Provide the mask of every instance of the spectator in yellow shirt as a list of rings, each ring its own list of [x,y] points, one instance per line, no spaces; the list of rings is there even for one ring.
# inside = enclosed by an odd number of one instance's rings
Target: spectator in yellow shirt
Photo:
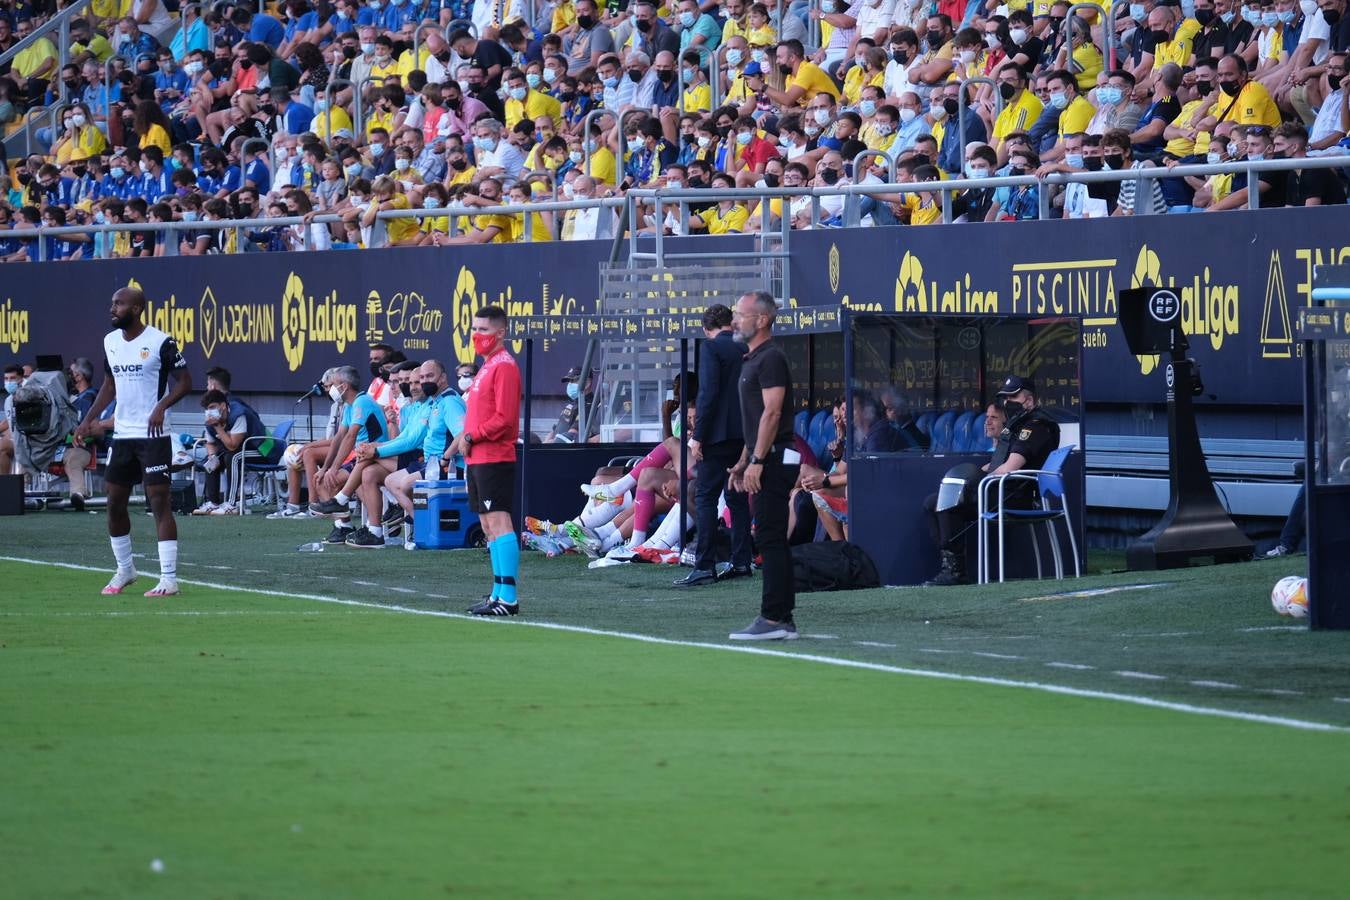
[[[696,50],[689,50],[682,55],[681,60],[682,68],[684,111],[688,113],[711,113],[711,86],[700,66],[700,53]]]
[[[442,245],[461,244],[504,243],[510,242],[512,235],[512,217],[501,213],[486,212],[472,217],[468,228],[461,234],[440,241]],[[484,208],[488,210],[501,205],[502,190],[501,183],[494,178],[485,178],[478,184],[478,194],[466,193],[461,200],[462,205]]]
[[[1247,64],[1240,55],[1230,54],[1220,59],[1216,69],[1218,89],[1207,98],[1207,109],[1198,129],[1212,133],[1219,123],[1232,123],[1242,125],[1262,124],[1272,128],[1282,123],[1278,108],[1265,87],[1250,78]]]
[[[1002,147],[1008,135],[1028,130],[1037,120],[1043,110],[1043,103],[1030,91],[1026,90],[1027,78],[1025,70],[1017,63],[1005,63],[998,71],[999,90],[1004,102],[1003,110],[996,119],[991,143],[1000,154],[1000,159],[1006,159],[1006,150]]]
[[[562,106],[558,100],[546,94],[528,87],[526,80],[525,73],[513,67],[507,71],[504,81],[507,91],[507,98],[505,106],[505,123],[508,130],[524,119],[536,120],[539,116],[547,116],[556,125],[561,118]]]
[[[372,199],[370,205],[362,217],[361,224],[367,228],[374,227],[379,211],[406,210],[411,207],[407,196],[400,191],[398,182],[388,176],[381,176],[371,185]],[[388,243],[392,246],[403,244],[419,231],[419,224],[415,218],[394,218],[385,220]]]
[[[776,53],[778,69],[785,78],[784,88],[780,90],[767,84],[763,74],[744,76],[747,86],[753,91],[763,91],[770,101],[784,108],[806,105],[817,93],[824,92],[839,100],[840,94],[834,83],[820,67],[806,60],[804,48],[799,40],[788,40],[779,44]]]
[[[909,225],[927,225],[941,223],[942,209],[937,192],[924,192],[904,194],[901,216]],[[941,175],[934,165],[923,165],[914,170],[912,181],[924,183],[941,181]]]
[[[715,209],[705,210],[699,214],[689,216],[689,223],[692,228],[705,227],[708,234],[714,235],[725,234],[738,234],[744,231],[749,215],[748,209],[733,199],[720,201]],[[719,173],[713,176],[711,186],[715,189],[730,189],[735,187],[735,179],[724,173]]]
[[[19,52],[12,61],[9,75],[17,84],[30,103],[38,103],[43,97],[50,79],[57,73],[58,61],[55,48],[47,38],[43,37],[36,40],[33,44]],[[33,25],[29,18],[20,19],[15,30],[16,44],[32,35]]]

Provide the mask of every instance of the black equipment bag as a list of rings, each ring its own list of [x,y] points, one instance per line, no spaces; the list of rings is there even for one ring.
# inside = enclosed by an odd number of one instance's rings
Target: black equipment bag
[[[859,546],[843,541],[805,543],[791,547],[795,591],[801,593],[847,590],[880,587],[878,572],[872,560]]]

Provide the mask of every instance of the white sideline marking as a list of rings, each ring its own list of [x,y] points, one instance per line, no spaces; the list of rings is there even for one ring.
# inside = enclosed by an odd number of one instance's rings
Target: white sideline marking
[[[1094,666],[1089,665],[1064,662],[1053,661],[1046,663],[1046,666],[1056,668],[1075,670],[1095,670]]]
[[[941,649],[935,648],[916,648],[916,652],[939,654],[960,654],[966,651]]]
[[[1127,678],[1154,681],[1161,681],[1166,680],[1166,676],[1159,675],[1148,673],[1125,670],[1118,670],[1112,673]]]
[[[1305,632],[1309,630],[1306,626],[1300,626],[1277,625],[1273,626],[1248,627],[1236,629],[1240,633],[1279,632],[1292,631],[1301,632]]]
[[[853,641],[852,644],[859,646],[886,648],[895,648],[899,645],[889,643],[870,641]]]
[[[839,667],[999,687],[1017,688],[1079,698],[1108,700],[1156,709],[1313,731],[1343,733],[1350,729],[1322,722],[1208,707],[1135,695],[988,676],[967,675],[750,646],[682,640],[556,623],[490,619],[464,614],[412,608],[309,594],[294,593],[193,580],[179,579],[181,584],[295,600],[306,600],[344,606],[484,623],[499,622],[495,627],[524,627],[630,640],[657,645],[692,648],[810,662]],[[109,574],[107,568],[0,555],[0,561]],[[1350,703],[1350,698],[1333,698],[1338,702]]]
[[[1332,698],[1333,702],[1342,703],[1350,703],[1350,697],[1336,697]]]
[[[1009,660],[1022,660],[1026,658],[1022,656],[996,653],[990,652],[970,651],[971,655],[989,658]]]
[[[1224,689],[1239,689],[1239,685],[1233,683],[1210,680],[1193,680],[1188,683],[1194,686]]]
[[[1274,689],[1266,688],[1264,689],[1257,689],[1258,692],[1281,696],[1304,696],[1304,691],[1285,689]]]
[[[390,586],[384,586],[384,589],[399,593],[416,595],[420,592],[414,589]]]
[[[1087,589],[1057,593],[1034,597],[1022,598],[1017,602],[1033,602],[1087,598],[1101,596],[1130,591],[1137,591],[1168,586],[1171,582],[1153,583],[1135,584]]]

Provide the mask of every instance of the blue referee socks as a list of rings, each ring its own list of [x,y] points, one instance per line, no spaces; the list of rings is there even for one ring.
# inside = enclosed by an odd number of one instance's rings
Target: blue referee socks
[[[519,567],[520,553],[518,536],[513,533],[508,533],[497,538],[489,544],[494,580],[492,596],[507,604],[517,603],[516,580]]]

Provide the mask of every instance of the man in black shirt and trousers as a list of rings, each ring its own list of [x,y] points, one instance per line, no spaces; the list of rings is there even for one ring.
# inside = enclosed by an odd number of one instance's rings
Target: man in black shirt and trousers
[[[752,555],[749,532],[750,520],[748,497],[744,492],[727,491],[726,498],[732,521],[731,561],[718,566],[715,554],[718,498],[726,488],[730,469],[739,463],[746,445],[742,423],[738,388],[745,351],[744,345],[736,341],[732,332],[733,311],[723,304],[712,304],[703,314],[703,327],[706,338],[701,344],[698,371],[701,389],[698,393],[693,432],[689,447],[690,459],[698,462],[695,495],[697,531],[697,553],[693,571],[673,583],[677,586],[690,587],[711,583],[721,578],[751,575]]]
[[[741,411],[745,445],[740,459],[730,471],[732,488],[754,495],[757,545],[762,557],[762,599],[760,615],[747,628],[729,635],[731,640],[788,640],[799,637],[793,618],[795,602],[792,563],[787,537],[789,495],[799,475],[800,456],[793,448],[792,416],[793,400],[792,377],[787,357],[770,336],[778,307],[770,293],[757,290],[740,297],[733,316],[734,336],[748,347],[739,380]]]

